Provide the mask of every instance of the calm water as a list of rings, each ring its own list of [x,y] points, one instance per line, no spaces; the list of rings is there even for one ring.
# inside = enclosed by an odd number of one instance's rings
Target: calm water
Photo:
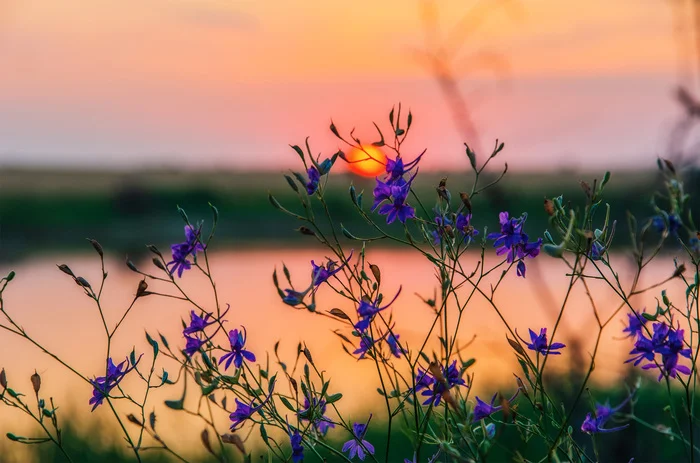
[[[227,319],[231,329],[243,324],[248,330],[248,346],[263,363],[266,351],[271,352],[276,340],[281,340],[281,358],[291,365],[298,341],[306,342],[319,368],[327,371],[332,379],[331,392],[344,392],[341,408],[350,413],[367,413],[381,400],[376,391],[373,362],[359,362],[345,354],[332,330],[341,326],[333,320],[289,307],[280,302],[271,280],[272,270],[285,262],[299,288],[308,283],[311,259],[322,260],[324,254],[317,249],[281,251],[220,252],[212,255],[211,262],[221,301],[232,304]],[[99,375],[104,369],[105,336],[96,307],[68,277],[56,269],[56,263],[65,263],[95,285],[99,282],[99,261],[93,255],[59,255],[24,262],[11,268],[18,274],[5,293],[5,307],[28,332],[87,376]],[[106,406],[89,414],[90,387],[28,343],[0,330],[0,365],[6,369],[11,388],[31,394],[30,376],[36,368],[43,378],[42,396],[53,396],[65,414],[77,414],[88,422],[110,420]],[[431,263],[411,252],[383,250],[368,254],[368,260],[381,266],[384,292],[392,295],[403,284],[402,294],[393,306],[397,333],[415,350],[432,321],[431,311],[414,293],[431,298],[437,282]],[[515,273],[508,276],[495,299],[510,323],[524,336],[528,328],[551,327],[567,286],[562,263],[543,255],[528,265],[528,279],[516,278]],[[512,372],[520,370],[505,338],[506,330],[491,306],[482,298],[474,298],[463,318],[460,334],[462,344],[477,336],[463,354],[465,358],[475,357],[475,392],[486,393],[500,387],[512,391]],[[114,359],[124,358],[135,345],[137,352],[145,352],[144,361],[149,362],[150,350],[143,331],[164,333],[174,348],[183,347],[181,319],[188,317],[189,307],[178,300],[149,296],[139,300],[112,343]],[[103,297],[108,324],[116,323],[134,295],[140,277],[126,268],[121,259],[111,258],[107,262],[108,278]],[[590,304],[582,291],[574,291],[562,320],[560,341],[582,343],[584,355],[593,347],[596,326]],[[605,331],[593,378],[600,382],[619,381],[624,372],[623,363],[631,347],[628,340],[621,340],[622,313]],[[168,413],[162,403],[163,398],[177,398],[181,392],[180,385],[160,390],[153,402],[166,436],[177,433],[180,446],[194,445],[202,426],[192,429],[191,422],[178,413]],[[213,300],[207,281],[192,273],[181,280],[186,291],[201,305],[212,308]],[[671,257],[665,257],[643,274],[640,287],[647,287],[674,272]],[[594,285],[599,313],[604,317],[619,306],[612,292],[602,284]],[[21,431],[29,424],[22,416],[3,408],[0,414],[0,432]],[[351,314],[354,309],[325,287],[318,293],[318,311],[339,307]],[[631,267],[621,255],[612,258],[624,282],[628,280]],[[655,306],[654,295],[658,296],[660,289],[635,300],[636,307]],[[571,366],[572,356],[553,357],[550,367],[557,369]],[[682,301],[682,289],[677,281],[665,286]],[[472,268],[478,256],[464,256],[465,268]],[[139,384],[125,381],[126,389],[138,391]],[[225,429],[226,416],[220,416],[221,429]],[[0,265],[0,272],[6,275],[10,268]],[[150,264],[146,262],[136,264],[145,270]]]

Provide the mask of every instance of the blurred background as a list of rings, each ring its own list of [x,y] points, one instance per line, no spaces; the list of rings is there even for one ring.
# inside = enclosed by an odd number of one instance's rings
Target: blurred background
[[[271,271],[283,262],[304,276],[310,259],[322,259],[325,250],[293,230],[300,225],[269,205],[268,191],[285,204],[295,200],[281,173],[302,169],[290,144],[302,144],[308,135],[313,152],[329,156],[343,147],[328,129],[331,119],[343,134],[353,129],[362,140],[377,141],[373,122],[386,129],[391,108],[399,104],[413,113],[413,127],[402,155],[410,160],[427,148],[415,186],[429,199],[444,175],[453,194],[470,184],[464,141],[484,160],[497,139],[506,143],[488,175],[496,178],[506,162],[510,169],[505,182],[474,204],[474,226],[494,228],[499,211],[529,212],[529,234],[539,237],[548,225],[542,206],[543,197],[583,198],[578,181],[600,179],[606,169],[614,173],[606,195],[618,220],[629,210],[642,220],[652,216],[651,193],[661,185],[655,159],[668,158],[683,174],[688,192],[698,194],[697,157],[700,152],[700,1],[690,0],[594,0],[575,4],[553,0],[315,2],[220,0],[146,0],[127,4],[114,0],[0,0],[0,273],[17,272],[4,304],[36,337],[74,361],[81,372],[99,372],[105,362],[91,346],[103,344],[94,308],[54,266],[63,262],[96,279],[100,268],[85,237],[100,240],[108,255],[108,293],[116,321],[134,293],[139,278],[123,265],[126,255],[140,266],[149,264],[144,243],[154,243],[164,250],[182,238],[182,224],[175,205],[184,207],[192,220],[209,219],[208,201],[217,206],[221,216],[214,262],[227,302],[234,304],[235,324],[246,324],[255,352],[268,351],[280,337],[292,349],[301,338],[324,352],[343,393],[363,395],[352,379],[361,365],[343,356],[329,324],[282,306],[271,284]],[[106,415],[86,413],[90,391],[29,345],[0,332],[0,366],[30,390],[28,377],[37,368],[50,391],[86,423],[108,422]],[[393,286],[409,285],[396,321],[408,340],[417,339],[429,315],[411,292],[431,295],[435,286],[431,266],[393,248],[374,249],[374,257]],[[472,347],[479,390],[510,389],[514,359],[504,359],[503,330],[494,314],[477,304],[464,338],[479,334]],[[563,270],[549,260],[537,259],[526,281],[509,282],[534,302],[523,311],[521,296],[502,299],[523,332],[531,324],[550,325],[560,299]],[[117,347],[146,349],[143,328],[178,335],[187,306],[148,300],[125,326]],[[328,201],[338,221],[361,236],[364,225],[352,208],[346,191],[351,182],[369,194],[375,180],[350,172],[340,160],[331,173]],[[605,356],[593,379],[608,394],[619,394],[630,373],[622,364],[630,348],[615,325],[604,338]],[[591,342],[576,330],[593,319],[584,302],[575,302],[561,334],[579,352],[560,366],[575,373],[587,359]],[[667,449],[639,455],[645,431],[632,427],[624,437],[610,436],[612,460],[671,461],[680,454]],[[78,422],[74,435],[85,438],[77,448],[97,448],[91,458],[118,459],[120,443],[82,433]],[[31,456],[1,442],[0,461],[51,460],[53,455]],[[668,256],[648,275],[649,283],[670,275],[678,248],[668,248]],[[20,415],[1,409],[0,430],[33,429]],[[614,243],[624,253],[627,238],[620,232]],[[192,290],[206,298],[206,289],[191,281]],[[199,452],[197,433],[186,444]]]

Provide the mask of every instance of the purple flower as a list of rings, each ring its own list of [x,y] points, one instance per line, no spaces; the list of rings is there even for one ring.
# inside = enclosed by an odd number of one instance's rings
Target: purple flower
[[[247,419],[251,418],[253,414],[261,410],[264,405],[270,400],[274,387],[274,381],[272,381],[269,386],[269,392],[266,398],[258,406],[254,406],[254,399],[248,404],[242,402],[237,398],[235,399],[236,405],[236,410],[231,413],[229,417],[232,423],[230,427],[231,431],[234,431],[240,427]]]
[[[93,405],[92,412],[107,398],[111,390],[118,385],[128,372],[134,369],[141,357],[131,366],[128,359],[115,366],[110,356],[107,361],[106,376],[97,377],[89,382],[93,385],[93,395],[88,404]]]
[[[488,234],[486,239],[493,240],[497,255],[507,254],[506,258],[507,262],[512,263],[519,259],[516,269],[517,275],[525,278],[526,268],[523,258],[534,258],[539,254],[542,243],[541,238],[533,242],[528,242],[528,235],[523,232],[523,227],[528,215],[524,214],[518,218],[511,218],[508,212],[500,212],[499,219],[502,231]]]
[[[444,393],[455,386],[467,385],[465,381],[461,376],[462,372],[456,367],[456,359],[446,370],[444,366],[440,366],[441,370],[440,378],[433,377],[428,372],[419,370],[419,372],[416,376],[416,383],[415,392],[423,390],[422,395],[428,397],[423,403],[423,405],[428,405],[432,403],[433,406],[438,406]]]
[[[529,331],[531,342],[527,344],[527,341],[523,340],[527,345],[528,349],[535,351],[542,355],[558,355],[562,353],[553,351],[566,347],[563,343],[556,343],[548,344],[546,328],[541,328],[539,335],[536,335],[530,328]]]
[[[331,277],[339,272],[344,267],[348,264],[353,254],[352,250],[350,254],[343,264],[338,266],[335,261],[328,259],[327,263],[320,265],[316,265],[314,261],[311,261],[312,267],[312,285],[316,288],[326,281]]]
[[[628,325],[622,331],[628,333],[628,337],[633,337],[642,334],[643,328],[648,321],[647,319],[640,314],[634,313],[630,313],[632,314],[627,314],[628,318]],[[644,313],[644,311],[641,312]]]
[[[408,163],[404,164],[403,160],[399,155],[395,160],[387,159],[386,169],[387,175],[389,182],[397,181],[416,167],[421,158],[423,154],[421,154],[412,161]]]
[[[494,405],[497,395],[498,394],[494,394],[489,404],[485,403],[477,396],[475,398],[477,402],[473,410],[473,422],[479,421],[499,411],[504,407],[500,405],[496,406]],[[508,401],[509,406],[515,399],[518,395],[520,390],[519,388],[512,397]]]
[[[177,273],[180,279],[184,270],[189,270],[192,264],[188,259],[189,256],[196,257],[197,252],[204,251],[205,247],[201,242],[200,238],[201,230],[195,228],[190,225],[185,225],[185,242],[171,245],[172,256],[172,260],[166,264],[171,274]]]
[[[398,341],[400,335],[391,333],[390,332],[386,338],[387,345],[388,345],[392,355],[393,355],[397,358],[400,358],[402,353],[404,352]]]
[[[600,260],[605,251],[605,246],[597,241],[593,241],[588,255],[591,260],[596,261]]]
[[[637,334],[634,348],[629,354],[633,356],[624,363],[634,362],[635,367],[644,360],[651,362],[641,366],[644,370],[659,368],[660,372],[658,379],[659,381],[666,375],[671,378],[675,378],[680,374],[690,375],[691,371],[687,366],[677,364],[680,356],[690,359],[691,353],[691,349],[686,347],[684,339],[684,330],[680,329],[673,329],[663,322],[653,323],[653,333],[650,340],[645,335],[641,328]],[[661,354],[661,362],[656,362],[656,354]]]
[[[659,233],[664,232],[668,227],[668,233],[675,236],[682,225],[682,221],[677,214],[669,214],[663,211],[662,214],[654,216],[652,219],[652,225]]]
[[[621,403],[616,408],[611,408],[608,401],[605,405],[596,404],[595,416],[588,412],[581,426],[581,431],[590,434],[615,432],[623,429],[630,425],[627,424],[613,428],[603,428],[603,427],[613,414],[619,411],[623,406],[627,404],[632,397],[634,393],[632,393]]]
[[[358,358],[363,359],[368,351],[379,341],[377,340],[373,340],[370,336],[365,334],[361,336],[360,344],[358,348],[352,354],[360,354]]]
[[[410,187],[410,182],[402,186],[391,186],[391,198],[389,202],[381,206],[378,212],[383,215],[387,215],[387,224],[391,224],[398,218],[400,222],[405,224],[407,219],[415,217],[415,209],[411,206],[405,203]]]
[[[308,291],[304,292],[299,292],[292,289],[286,289],[283,291],[287,294],[282,299],[285,304],[292,306],[296,306],[302,303],[304,298]]]
[[[325,435],[328,429],[336,427],[328,417],[324,416],[326,411],[326,403],[324,399],[319,399],[313,396],[310,401],[306,393],[304,395],[304,409],[299,411],[297,413],[301,421],[308,421],[312,423],[315,428],[321,435]]]
[[[204,331],[205,328],[217,322],[213,318],[210,322],[209,319],[213,317],[209,313],[205,313],[204,319],[197,315],[193,309],[190,314],[191,316],[191,320],[190,325],[186,327],[183,331],[183,335],[188,335]]]
[[[455,225],[456,229],[463,233],[467,237],[475,236],[479,234],[479,231],[473,228],[470,223],[472,216],[473,215],[461,213],[456,216]]]
[[[307,171],[308,176],[309,180],[306,185],[307,195],[313,195],[317,190],[319,185],[320,179],[320,173],[315,166],[311,166]]]
[[[352,460],[356,455],[361,460],[365,460],[366,453],[373,455],[375,451],[373,445],[364,439],[364,436],[367,430],[367,424],[361,423],[353,423],[353,438],[345,443],[342,448],[342,452],[348,452],[348,458]]]
[[[383,306],[379,306],[380,300],[379,296],[373,301],[363,298],[357,308],[359,321],[354,325],[355,329],[362,333],[366,331],[374,317],[378,313],[386,309],[393,304],[401,292],[401,288],[399,288],[398,292],[390,302]]]
[[[298,463],[302,462],[304,458],[304,454],[303,439],[300,434],[298,429],[291,430],[290,427],[289,432],[290,443],[292,448],[292,456],[291,456],[293,463]]]
[[[246,340],[246,333],[244,327],[241,332],[236,329],[229,331],[229,339],[231,347],[231,351],[222,356],[219,360],[219,365],[226,360],[225,369],[228,369],[232,361],[236,368],[241,368],[244,359],[253,362],[256,360],[255,355],[251,352],[244,349],[244,347]]]

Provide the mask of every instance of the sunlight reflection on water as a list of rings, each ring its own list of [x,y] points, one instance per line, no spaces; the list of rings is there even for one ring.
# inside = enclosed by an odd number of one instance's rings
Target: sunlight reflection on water
[[[317,366],[332,377],[330,392],[342,392],[345,398],[338,404],[345,414],[379,413],[382,398],[376,393],[374,364],[370,361],[359,362],[345,354],[332,330],[342,327],[338,321],[290,308],[281,302],[272,283],[272,270],[286,263],[298,288],[308,285],[311,259],[322,260],[324,254],[314,249],[214,252],[210,259],[221,302],[232,304],[226,319],[231,329],[244,325],[248,332],[248,345],[262,363],[277,340],[281,340],[280,357],[289,365],[293,364],[297,343],[303,341],[309,346]],[[89,378],[103,371],[106,342],[100,318],[93,302],[65,275],[56,269],[55,263],[64,263],[94,284],[99,281],[99,262],[94,255],[59,255],[25,261],[12,268],[18,273],[5,292],[5,307],[30,334]],[[105,406],[91,414],[88,404],[92,388],[25,341],[0,330],[0,366],[6,369],[11,388],[30,394],[29,378],[35,368],[43,377],[42,397],[52,396],[62,409],[64,421],[75,413],[87,423],[109,421],[109,411]],[[432,320],[431,311],[415,294],[431,298],[437,285],[432,264],[418,255],[395,250],[368,251],[368,261],[381,266],[383,292],[392,296],[402,284],[403,292],[393,307],[396,331],[412,350],[418,348]],[[529,328],[552,327],[569,281],[562,262],[543,256],[528,262],[527,280],[508,274],[495,299],[509,323],[524,336]],[[512,373],[520,370],[505,337],[506,329],[496,313],[483,297],[477,296],[469,303],[462,320],[459,343],[463,345],[476,336],[473,342],[462,354],[464,359],[474,357],[475,392],[488,394],[499,386],[511,392],[514,386]],[[114,360],[126,357],[133,347],[150,363],[151,350],[145,339],[144,331],[164,333],[173,348],[183,348],[181,319],[188,317],[189,307],[181,301],[151,295],[138,301],[112,343]],[[595,321],[589,300],[579,288],[574,290],[569,299],[558,336],[561,342],[581,345],[581,356],[565,355],[552,359],[549,368],[559,371],[571,367],[588,368],[574,362],[587,361],[595,340]],[[604,332],[592,379],[603,384],[622,380],[625,370],[623,364],[632,343],[621,339],[621,320],[613,320]],[[107,258],[108,278],[103,297],[107,321],[112,327],[131,302],[140,277],[127,269],[119,258]],[[161,400],[179,397],[181,385],[157,390],[148,410],[155,407],[164,437],[177,436],[176,447],[201,449],[197,438],[203,426],[182,418],[182,414],[165,409]],[[201,305],[212,309],[214,302],[207,279],[190,271],[182,280],[182,287]],[[603,282],[591,282],[596,304],[603,318],[614,312],[620,303]],[[642,275],[639,287],[645,287],[669,277],[673,271],[672,258],[663,256]],[[327,288],[321,288],[316,301],[319,312],[339,307],[349,314],[355,309]],[[681,282],[675,281],[634,300],[635,307],[656,307],[655,297],[665,287],[682,301]],[[1,432],[26,430],[30,423],[18,414],[4,409],[0,417]],[[629,280],[632,266],[621,256],[611,256],[623,283]],[[474,268],[477,254],[463,256],[465,268]],[[216,418],[223,433],[229,418],[222,412]],[[138,383],[126,379],[125,386],[140,391]],[[453,324],[457,314],[454,309],[448,315]],[[439,349],[436,339],[427,349]],[[143,261],[136,266],[147,268],[151,263]],[[175,376],[175,369],[166,363],[165,367]],[[2,265],[2,275],[11,269]],[[196,407],[196,398],[186,405]],[[126,406],[123,413],[136,411]],[[159,288],[154,282],[149,289]]]

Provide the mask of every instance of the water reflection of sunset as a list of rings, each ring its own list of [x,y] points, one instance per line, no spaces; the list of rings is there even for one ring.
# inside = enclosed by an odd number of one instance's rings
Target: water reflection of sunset
[[[343,392],[342,410],[349,415],[367,413],[383,399],[364,387],[376,373],[372,361],[359,361],[343,353],[338,339],[331,331],[341,327],[333,320],[290,308],[282,303],[272,287],[270,277],[273,267],[283,260],[294,275],[308,272],[310,258],[322,258],[317,250],[231,252],[212,254],[211,261],[222,301],[232,305],[226,319],[231,329],[244,325],[248,332],[248,346],[264,363],[266,351],[271,352],[276,341],[281,339],[280,356],[288,361],[293,360],[298,341],[306,342],[319,368],[328,372],[332,392]],[[82,373],[91,377],[103,369],[105,344],[98,314],[91,302],[69,279],[63,279],[54,264],[63,261],[89,280],[99,277],[98,263],[90,256],[55,256],[26,262],[15,268],[17,276],[6,293],[5,306],[28,331],[60,356],[67,359]],[[517,363],[508,346],[502,322],[484,299],[476,299],[466,309],[460,335],[460,346],[477,336],[461,356],[478,360],[470,371],[475,374],[474,393],[489,392],[494,388],[512,391],[513,371],[518,371]],[[20,343],[8,333],[0,332],[0,345],[18,344],[23,355],[4,355],[2,360],[10,381],[20,390],[30,390],[29,376],[37,369],[43,378],[45,389],[68,414],[84,417],[87,423],[105,418],[109,410],[89,411],[90,387],[27,343]],[[558,261],[545,257],[530,262],[527,280],[508,276],[508,290],[497,294],[496,303],[522,335],[530,328],[552,325],[553,319],[543,294],[550,292],[557,304],[563,298],[566,276]],[[150,356],[150,346],[145,342],[144,331],[164,333],[173,348],[183,348],[180,319],[187,317],[188,306],[179,301],[149,296],[138,301],[112,346],[114,358],[125,357],[133,348]],[[418,256],[390,250],[369,253],[370,259],[382,268],[383,284],[389,293],[401,285],[423,296],[432,296],[435,284],[432,266]],[[579,343],[583,362],[587,362],[594,338],[580,335],[595,324],[588,300],[575,289],[565,312],[560,330],[561,340],[571,347]],[[412,349],[416,349],[423,333],[432,320],[430,309],[411,292],[405,291],[393,306],[396,330]],[[625,372],[624,361],[631,346],[621,339],[621,324],[613,323],[604,334],[593,377],[594,381],[608,383],[619,381]],[[107,323],[115,322],[133,297],[139,278],[116,259],[108,261],[109,276],[105,290]],[[197,433],[187,432],[189,422],[162,406],[162,401],[181,394],[181,386],[154,391],[156,412],[162,417],[161,432],[165,438],[176,436],[185,453],[198,451]],[[183,288],[205,307],[212,307],[213,301],[205,281],[193,272],[182,279]],[[318,311],[326,311],[338,306],[350,314],[355,310],[326,287],[318,292]],[[10,412],[0,417],[0,430],[4,432],[31,429],[31,425]],[[648,269],[641,286],[665,279],[674,269],[659,265]],[[563,371],[570,367],[580,367],[572,355],[553,359],[550,366],[555,371]],[[617,308],[606,304],[607,294],[602,285],[597,290],[599,309],[605,316]],[[635,301],[639,307],[654,305],[653,294]],[[669,284],[669,294],[683,294],[675,282]],[[223,413],[218,419],[224,429],[228,418]],[[440,349],[436,339],[426,350]],[[140,387],[137,382],[126,382],[125,387]],[[464,255],[465,262],[478,256]],[[4,265],[0,273],[8,273]]]

